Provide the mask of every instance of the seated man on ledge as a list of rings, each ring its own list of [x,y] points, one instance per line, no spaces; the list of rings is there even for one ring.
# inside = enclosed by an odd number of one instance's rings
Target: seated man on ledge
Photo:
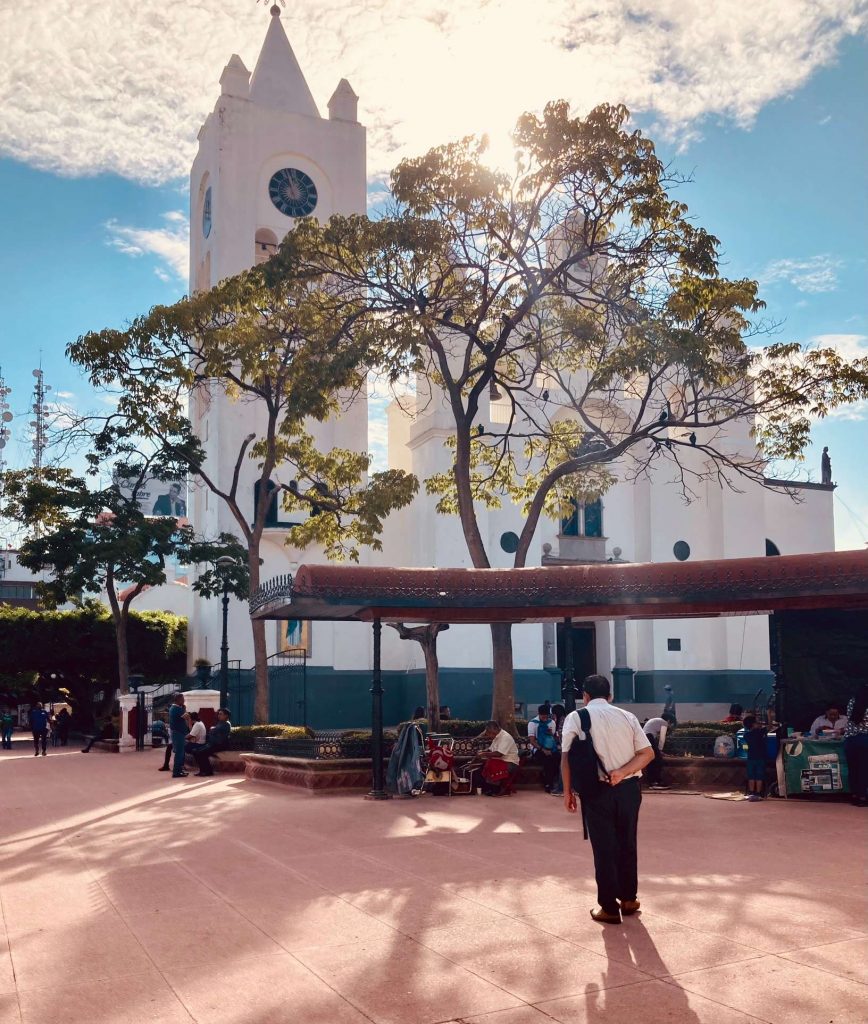
[[[217,712],[217,722],[209,731],[206,743],[193,751],[199,770],[196,775],[202,777],[211,776],[215,773],[209,759],[211,755],[218,753],[229,748],[231,729],[230,712],[225,708],[220,708]]]
[[[477,756],[483,760],[482,777],[482,792],[488,796],[500,796],[508,787],[504,785],[514,776],[519,767],[518,749],[514,738],[495,721],[486,722],[484,737],[490,741],[490,749],[479,752]]]
[[[823,732],[830,733],[836,736],[841,736],[846,729],[848,722],[847,717],[842,715],[839,707],[831,703],[826,710],[825,714],[818,716],[812,723],[809,731],[811,735],[818,736]]]

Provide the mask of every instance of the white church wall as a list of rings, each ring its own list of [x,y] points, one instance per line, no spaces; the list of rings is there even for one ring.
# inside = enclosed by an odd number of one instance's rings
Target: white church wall
[[[799,487],[795,489],[795,498],[769,488],[763,489],[765,530],[765,536],[776,545],[781,555],[805,553],[835,549],[833,491],[828,489]]]

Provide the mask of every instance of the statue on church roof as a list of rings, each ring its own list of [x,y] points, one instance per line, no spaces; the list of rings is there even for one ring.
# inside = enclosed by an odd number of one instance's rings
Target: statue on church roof
[[[832,485],[832,476],[831,461],[828,452],[828,448],[827,446],[823,448],[821,459],[821,483],[825,485]]]

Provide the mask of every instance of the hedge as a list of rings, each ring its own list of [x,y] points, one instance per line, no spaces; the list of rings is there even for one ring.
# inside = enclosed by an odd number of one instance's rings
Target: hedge
[[[284,739],[302,739],[312,737],[314,732],[306,727],[281,724],[265,724],[261,725],[240,726],[232,728],[230,739],[230,749],[240,751],[254,751],[254,739],[261,737],[274,737]]]
[[[484,731],[488,720],[472,720],[450,719],[441,722],[439,732],[456,737],[477,737]],[[514,722],[519,737],[527,737],[527,720],[518,718]],[[428,719],[417,719],[413,722],[428,731]],[[398,728],[402,728],[406,723],[401,723]]]

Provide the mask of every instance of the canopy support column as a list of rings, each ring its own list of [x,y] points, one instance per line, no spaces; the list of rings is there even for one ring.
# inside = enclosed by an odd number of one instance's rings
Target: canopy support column
[[[572,618],[568,617],[564,619],[563,639],[564,663],[562,678],[562,697],[566,713],[570,713],[576,709],[575,690],[575,675],[574,671]]]
[[[371,740],[372,762],[372,788],[367,798],[378,800],[389,799],[384,787],[383,745],[383,696],[381,662],[381,644],[382,624],[380,618],[374,618],[373,623],[373,674],[371,691],[372,699],[372,727]]]

